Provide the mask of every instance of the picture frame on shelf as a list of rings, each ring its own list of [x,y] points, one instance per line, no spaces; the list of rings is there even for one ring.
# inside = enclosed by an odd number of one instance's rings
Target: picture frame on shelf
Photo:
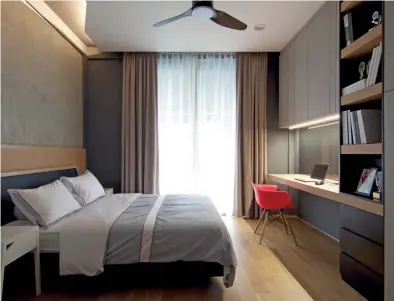
[[[370,168],[368,169],[363,169],[360,178],[357,188],[356,193],[362,195],[369,197],[370,197],[374,183],[375,183],[375,177],[378,170],[377,168]]]

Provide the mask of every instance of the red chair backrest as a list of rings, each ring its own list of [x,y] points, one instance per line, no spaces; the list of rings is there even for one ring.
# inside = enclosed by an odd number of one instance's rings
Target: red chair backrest
[[[290,196],[287,192],[283,191],[279,191],[278,187],[274,185],[255,184],[249,179],[253,187],[257,204],[263,209],[272,210],[276,210],[290,208],[295,208],[293,204]]]

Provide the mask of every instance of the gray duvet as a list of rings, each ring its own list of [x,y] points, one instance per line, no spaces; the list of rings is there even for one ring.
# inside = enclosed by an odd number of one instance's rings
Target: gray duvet
[[[141,195],[121,214],[113,224],[109,232],[105,264],[125,264],[141,262],[161,262],[194,261],[217,262],[224,266],[224,282],[226,286],[231,286],[235,277],[236,258],[228,231],[211,200],[207,197],[195,195],[168,195],[159,197],[158,195]]]
[[[46,231],[59,233],[59,270],[61,275],[83,274],[90,276],[97,275],[105,269],[104,265],[127,264],[142,262],[159,262],[194,261],[215,262],[224,266],[224,284],[228,287],[233,284],[237,262],[230,237],[226,227],[210,199],[204,196],[192,195],[152,195],[130,194],[117,194],[100,198],[68,217],[47,229]]]

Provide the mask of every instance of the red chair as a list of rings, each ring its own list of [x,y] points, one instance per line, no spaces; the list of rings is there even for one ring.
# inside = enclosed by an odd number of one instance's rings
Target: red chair
[[[283,191],[279,191],[279,189],[276,185],[254,184],[250,177],[249,179],[253,187],[257,204],[263,209],[263,213],[261,215],[255,230],[255,234],[264,216],[263,227],[260,240],[260,245],[265,231],[266,226],[273,221],[277,220],[284,224],[287,234],[289,234],[288,229],[289,228],[292,236],[296,245],[298,246],[298,244],[292,228],[282,210],[285,209],[295,209],[295,207],[288,192]],[[267,224],[269,212],[271,210],[277,211],[280,214],[276,216],[273,215],[274,219]]]

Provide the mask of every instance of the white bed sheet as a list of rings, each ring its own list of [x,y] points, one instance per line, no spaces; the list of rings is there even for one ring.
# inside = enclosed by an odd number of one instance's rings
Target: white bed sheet
[[[41,228],[39,230],[40,252],[43,253],[59,253],[59,233],[51,232],[47,232],[45,229]],[[21,226],[32,225],[31,221],[25,220],[17,220],[8,224],[8,225],[13,226]]]

